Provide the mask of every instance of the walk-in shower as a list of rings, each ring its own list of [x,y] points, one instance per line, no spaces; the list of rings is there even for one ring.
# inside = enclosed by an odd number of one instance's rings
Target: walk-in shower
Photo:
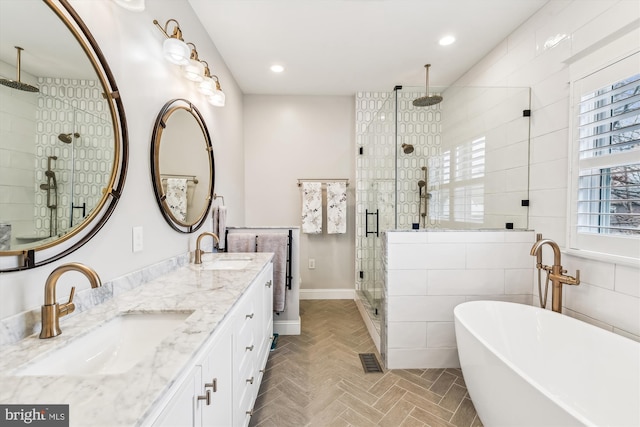
[[[530,88],[472,87],[427,88],[426,97],[438,97],[439,101],[428,105],[424,102],[413,102],[425,97],[423,88],[398,86],[390,93],[357,93],[356,98],[356,141],[359,147],[356,172],[357,187],[356,196],[356,284],[359,298],[369,307],[374,318],[380,313],[384,278],[382,240],[386,230],[436,229],[527,228],[529,157],[529,122]],[[409,156],[406,150],[409,146],[413,149]]]

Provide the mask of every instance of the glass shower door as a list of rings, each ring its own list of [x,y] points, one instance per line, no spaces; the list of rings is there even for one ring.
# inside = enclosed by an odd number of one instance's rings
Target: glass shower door
[[[395,124],[393,103],[390,98],[384,101],[369,123],[360,141],[360,151],[357,161],[358,201],[357,205],[358,239],[357,253],[359,265],[359,283],[362,302],[366,305],[373,320],[378,320],[383,292],[382,247],[382,231],[395,227]]]

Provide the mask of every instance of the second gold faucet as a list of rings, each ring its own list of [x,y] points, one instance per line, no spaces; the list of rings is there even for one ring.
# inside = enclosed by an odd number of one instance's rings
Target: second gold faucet
[[[202,232],[198,237],[196,241],[195,255],[194,264],[202,264],[202,256],[204,253],[204,251],[200,249],[200,247],[201,241],[204,236],[210,236],[214,238],[216,246],[217,245],[219,245],[219,238],[215,233],[211,232]]]

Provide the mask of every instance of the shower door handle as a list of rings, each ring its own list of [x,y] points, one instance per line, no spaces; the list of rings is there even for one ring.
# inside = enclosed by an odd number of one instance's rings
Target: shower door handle
[[[371,212],[371,213],[367,210],[365,210],[365,237],[369,237],[369,234],[375,234],[377,238],[378,236],[379,238],[379,230],[378,232],[379,226],[379,209],[376,209],[375,213]],[[370,215],[375,217],[375,222],[376,226],[375,231],[369,231],[368,221]]]

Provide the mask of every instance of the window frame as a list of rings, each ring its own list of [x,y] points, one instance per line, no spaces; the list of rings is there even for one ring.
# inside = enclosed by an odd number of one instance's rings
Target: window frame
[[[593,63],[588,61],[582,67],[571,65],[570,100],[569,187],[567,227],[568,231],[568,251],[575,253],[591,253],[596,258],[613,258],[635,261],[640,260],[640,235],[630,236],[606,234],[583,233],[579,232],[578,214],[580,165],[579,122],[579,115],[580,99],[582,95],[629,77],[640,72],[640,51],[635,51],[610,61],[594,70]],[[612,165],[621,165],[621,159],[627,164],[640,163],[640,149],[635,149],[628,153],[602,156],[594,161],[594,169],[602,169],[607,167],[602,160],[606,157]]]

